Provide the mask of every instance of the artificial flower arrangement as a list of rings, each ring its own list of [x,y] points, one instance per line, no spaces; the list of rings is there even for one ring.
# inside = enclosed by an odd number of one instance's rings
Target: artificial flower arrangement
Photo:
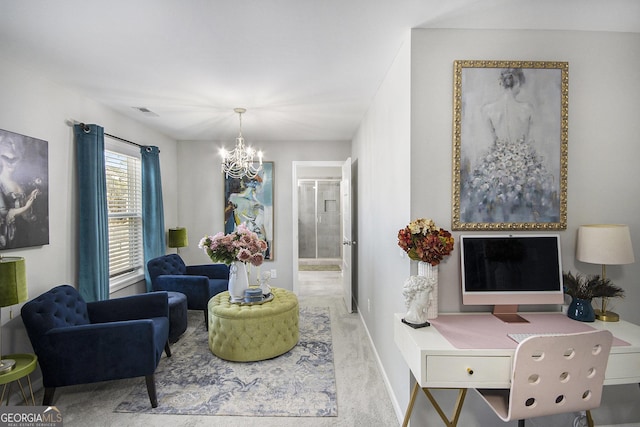
[[[235,261],[239,261],[245,263],[249,263],[255,266],[260,266],[264,260],[264,254],[268,247],[266,241],[260,239],[256,233],[249,230],[245,224],[241,224],[237,226],[236,230],[226,235],[220,232],[213,236],[205,236],[199,243],[198,247],[202,249],[210,257],[213,262],[220,262],[228,265]]]
[[[447,256],[451,253],[454,247],[454,239],[450,232],[441,228],[436,227],[434,221],[430,219],[420,218],[410,223],[407,227],[398,231],[398,244],[408,255],[410,259],[429,263],[433,266],[437,265]]]
[[[570,271],[567,273],[563,273],[563,281],[564,293],[572,297],[585,300],[589,300],[602,297],[606,298],[615,297],[624,297],[624,290],[614,284],[608,279],[604,279],[597,275],[591,275],[583,276],[578,273],[574,276]]]

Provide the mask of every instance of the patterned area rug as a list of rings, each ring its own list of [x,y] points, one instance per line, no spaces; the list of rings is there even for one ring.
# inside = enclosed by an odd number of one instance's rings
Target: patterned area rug
[[[328,417],[337,416],[337,400],[329,313],[329,309],[324,307],[300,307],[300,336],[298,345],[283,355],[266,361],[243,363],[225,361],[212,354],[208,346],[208,335],[203,323],[201,311],[190,312],[189,324],[198,326],[189,329],[172,348],[172,358],[163,358],[156,372],[156,381],[159,404],[157,408],[151,408],[144,383],[137,387],[116,407],[115,412],[127,412],[157,414],[219,415],[301,417]]]

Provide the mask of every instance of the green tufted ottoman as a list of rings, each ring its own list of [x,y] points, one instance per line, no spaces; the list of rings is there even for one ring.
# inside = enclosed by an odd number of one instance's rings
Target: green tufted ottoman
[[[212,297],[208,304],[208,320],[209,348],[214,355],[226,360],[244,362],[263,360],[275,357],[287,352],[297,344],[299,336],[299,311],[298,300],[295,294],[287,290],[279,288],[272,288],[273,300],[260,304],[249,305],[229,303],[229,293],[225,291]]]

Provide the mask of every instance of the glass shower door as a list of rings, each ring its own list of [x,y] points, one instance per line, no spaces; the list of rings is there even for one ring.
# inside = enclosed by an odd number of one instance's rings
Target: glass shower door
[[[298,184],[298,199],[299,203],[298,212],[298,232],[299,258],[340,258],[342,248],[341,244],[340,195],[339,181],[309,180],[300,180]]]
[[[315,201],[316,197],[315,190],[315,181],[300,181],[298,187],[298,199],[299,203],[298,210],[298,234],[299,258],[316,258],[316,212]]]

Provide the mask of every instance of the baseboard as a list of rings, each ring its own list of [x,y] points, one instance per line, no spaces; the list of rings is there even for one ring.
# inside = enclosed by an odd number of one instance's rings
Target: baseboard
[[[374,354],[376,362],[381,373],[385,387],[390,398],[396,414],[399,424],[402,424],[404,417],[404,410],[400,406],[387,375],[372,338],[367,327],[367,325],[362,315],[362,311],[356,302],[356,308],[361,322],[363,326],[368,338]]]

